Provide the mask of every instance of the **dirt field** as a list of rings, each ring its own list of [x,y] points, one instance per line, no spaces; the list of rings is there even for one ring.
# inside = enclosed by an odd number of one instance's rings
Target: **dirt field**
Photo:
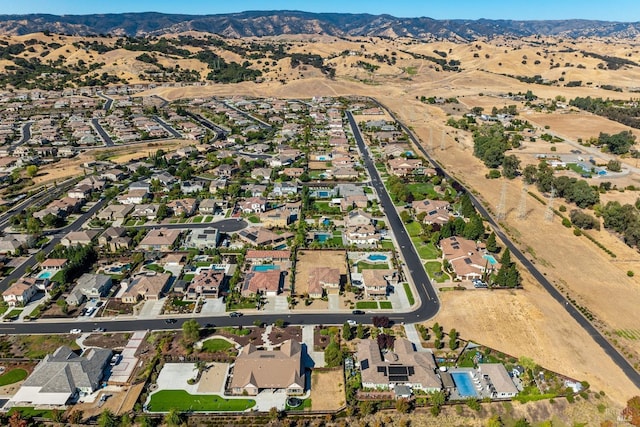
[[[311,389],[312,410],[330,410],[337,409],[345,404],[345,399],[344,378],[342,370],[338,369],[336,370],[314,370],[312,374]]]
[[[347,274],[346,255],[346,251],[327,251],[319,250],[317,251],[306,250],[299,251],[296,266],[296,272],[294,290],[297,295],[302,295],[308,292],[308,280],[311,270],[318,267],[338,268],[341,275]]]
[[[580,138],[584,141],[592,137],[597,138],[600,132],[611,134],[618,133],[622,131],[632,131],[637,138],[640,138],[640,130],[634,129],[600,116],[584,113],[573,112],[575,113],[530,114],[524,114],[523,118],[539,126],[549,126],[551,131],[575,140]]]
[[[202,373],[198,386],[198,393],[218,393],[224,391],[226,376],[230,364],[213,362],[208,364],[206,369]]]

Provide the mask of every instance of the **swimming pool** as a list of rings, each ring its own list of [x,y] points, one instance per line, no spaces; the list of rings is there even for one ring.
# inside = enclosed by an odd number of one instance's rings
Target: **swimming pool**
[[[267,264],[263,265],[254,266],[252,271],[261,272],[271,271],[274,270],[279,269],[278,266],[271,264]]]
[[[332,237],[332,235],[327,233],[316,233],[314,236],[314,240],[320,243],[324,243]]]
[[[483,257],[485,259],[492,265],[496,265],[497,263],[497,261],[493,255],[488,254],[484,254]]]
[[[388,256],[387,255],[379,254],[371,254],[366,258],[370,261],[386,261],[388,260]]]
[[[473,382],[471,375],[467,372],[450,372],[453,379],[459,394],[462,397],[477,397],[477,393],[474,387]]]
[[[52,277],[53,276],[53,272],[49,271],[43,271],[38,274],[37,278],[44,279],[48,279]]]

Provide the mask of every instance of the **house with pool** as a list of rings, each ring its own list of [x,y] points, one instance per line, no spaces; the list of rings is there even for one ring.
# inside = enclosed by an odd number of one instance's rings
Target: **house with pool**
[[[485,275],[490,274],[499,269],[500,265],[493,255],[489,254],[477,242],[457,236],[452,236],[439,241],[443,259],[448,261],[453,271],[455,280],[465,280],[482,279]]]

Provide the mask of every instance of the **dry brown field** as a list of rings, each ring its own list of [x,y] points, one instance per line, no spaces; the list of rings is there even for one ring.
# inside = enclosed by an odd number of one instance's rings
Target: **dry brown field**
[[[315,370],[312,374],[311,393],[310,397],[312,402],[312,410],[334,410],[342,407],[345,403],[345,399],[344,376],[342,370]]]
[[[346,251],[302,250],[297,252],[296,272],[294,288],[296,295],[302,295],[308,292],[308,279],[310,275],[310,271],[319,267],[335,268],[339,269],[341,275],[347,274],[346,255]]]
[[[536,114],[524,114],[523,118],[541,127],[549,126],[549,130],[576,141],[580,138],[585,142],[590,138],[597,138],[600,132],[611,134],[618,133],[622,131],[630,131],[640,139],[640,130],[631,128],[603,117],[591,114],[579,112],[568,112],[566,113]]]

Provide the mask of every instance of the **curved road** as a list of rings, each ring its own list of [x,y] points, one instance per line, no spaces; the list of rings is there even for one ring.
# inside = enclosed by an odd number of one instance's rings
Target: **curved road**
[[[448,180],[457,182],[467,192],[479,213],[487,219],[494,229],[496,234],[505,244],[511,252],[556,301],[564,306],[568,313],[595,341],[636,386],[640,388],[640,374],[633,367],[617,350],[555,287],[513,243],[486,209],[470,191],[442,169],[427,152],[409,128],[402,122],[397,119],[393,113],[377,100],[371,99],[378,105],[387,111],[390,115],[403,129],[409,136],[415,145],[430,162],[437,167]]]

